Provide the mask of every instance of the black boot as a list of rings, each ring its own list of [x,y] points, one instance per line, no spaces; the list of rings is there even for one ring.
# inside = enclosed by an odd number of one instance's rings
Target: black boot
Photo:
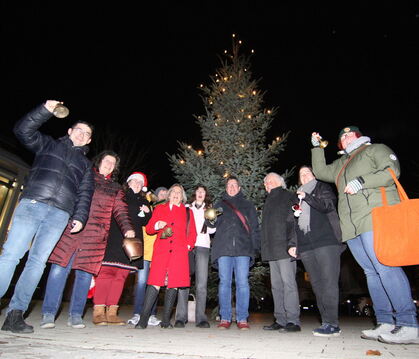
[[[10,331],[14,333],[32,333],[34,332],[33,327],[25,323],[24,319],[23,318],[23,311],[21,310],[10,310],[7,315],[4,323],[1,329],[1,330],[6,331]]]
[[[140,319],[136,326],[134,327],[137,329],[145,329],[147,326],[149,318],[151,314],[151,311],[156,300],[159,292],[154,286],[150,285],[148,285],[146,290],[144,302],[142,311],[140,314]]]
[[[160,326],[163,328],[173,328],[173,327],[170,322],[171,315],[174,303],[175,303],[177,296],[177,288],[166,288],[165,296],[164,301],[164,305],[162,323],[161,321]]]

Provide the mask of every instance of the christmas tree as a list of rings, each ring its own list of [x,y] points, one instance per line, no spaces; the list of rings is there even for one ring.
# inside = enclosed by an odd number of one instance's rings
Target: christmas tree
[[[211,78],[209,86],[200,85],[206,115],[196,117],[196,122],[200,126],[202,137],[202,148],[196,149],[185,143],[179,143],[179,154],[169,156],[170,165],[178,182],[182,184],[190,195],[195,185],[204,184],[217,200],[225,190],[225,178],[232,175],[240,179],[242,190],[246,197],[253,202],[258,210],[262,208],[266,194],[263,184],[263,180],[280,152],[284,150],[288,133],[268,140],[269,131],[276,114],[276,108],[266,109],[263,105],[263,93],[258,87],[258,81],[253,79],[250,69],[250,57],[239,53],[242,42],[233,35],[232,42],[232,54],[225,51],[224,58],[220,58],[221,66]],[[250,271],[249,280],[251,291],[251,299],[258,309],[261,301],[269,295],[269,288],[266,283],[269,271],[268,267],[259,262]],[[208,285],[208,302],[216,302],[218,277],[210,265]],[[284,176],[289,176],[287,171]]]
[[[284,150],[286,140],[288,133],[274,138],[268,143],[268,133],[276,113],[276,108],[268,109],[263,108],[263,93],[258,87],[258,81],[253,79],[250,69],[250,55],[246,56],[239,53],[242,42],[233,35],[232,54],[225,51],[224,58],[221,58],[221,66],[211,78],[209,86],[200,85],[206,115],[196,117],[196,122],[201,127],[202,141],[202,148],[194,149],[191,145],[184,143],[179,143],[179,154],[169,156],[170,165],[178,182],[182,184],[188,193],[198,184],[203,184],[214,197],[218,199],[225,188],[224,179],[232,174],[239,178],[244,194],[260,209],[263,203],[265,195],[263,180],[279,153]]]

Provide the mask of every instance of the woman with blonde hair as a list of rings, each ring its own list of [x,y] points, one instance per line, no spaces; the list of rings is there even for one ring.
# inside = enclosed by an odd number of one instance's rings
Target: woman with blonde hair
[[[153,212],[152,217],[146,226],[147,233],[152,234],[157,233],[157,237],[155,241],[151,266],[147,284],[146,294],[142,311],[136,328],[146,329],[152,308],[161,287],[166,285],[166,290],[164,302],[163,318],[160,324],[162,328],[172,328],[170,321],[172,309],[177,296],[177,288],[190,287],[189,265],[188,252],[193,249],[197,235],[195,226],[194,215],[185,205],[187,199],[186,194],[183,188],[180,184],[175,184],[170,187],[168,193],[167,202],[157,206]]]

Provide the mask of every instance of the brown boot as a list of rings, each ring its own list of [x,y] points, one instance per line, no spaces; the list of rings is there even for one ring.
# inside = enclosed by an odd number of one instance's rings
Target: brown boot
[[[94,305],[93,310],[93,318],[92,320],[93,324],[102,326],[106,326],[108,324],[105,313],[105,305]]]
[[[106,316],[107,321],[109,325],[124,325],[127,323],[118,317],[117,313],[119,306],[117,305],[112,305],[107,307]]]

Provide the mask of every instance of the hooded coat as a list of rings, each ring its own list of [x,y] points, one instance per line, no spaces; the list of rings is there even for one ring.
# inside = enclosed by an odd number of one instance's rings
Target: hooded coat
[[[313,171],[317,179],[328,182],[333,182],[337,183],[338,199],[338,210],[342,232],[342,240],[345,241],[352,239],[363,233],[373,230],[371,213],[373,208],[378,206],[382,206],[382,200],[380,188],[384,186],[386,193],[389,205],[395,204],[400,202],[397,190],[393,180],[387,168],[392,168],[398,178],[400,174],[400,164],[395,154],[390,148],[383,144],[363,144],[359,149],[347,154],[327,165],[325,160],[324,149],[320,148],[312,148],[312,163]],[[343,193],[346,186],[351,180],[358,178],[362,182],[363,188],[355,194],[351,195]],[[349,161],[346,166],[344,164]]]

